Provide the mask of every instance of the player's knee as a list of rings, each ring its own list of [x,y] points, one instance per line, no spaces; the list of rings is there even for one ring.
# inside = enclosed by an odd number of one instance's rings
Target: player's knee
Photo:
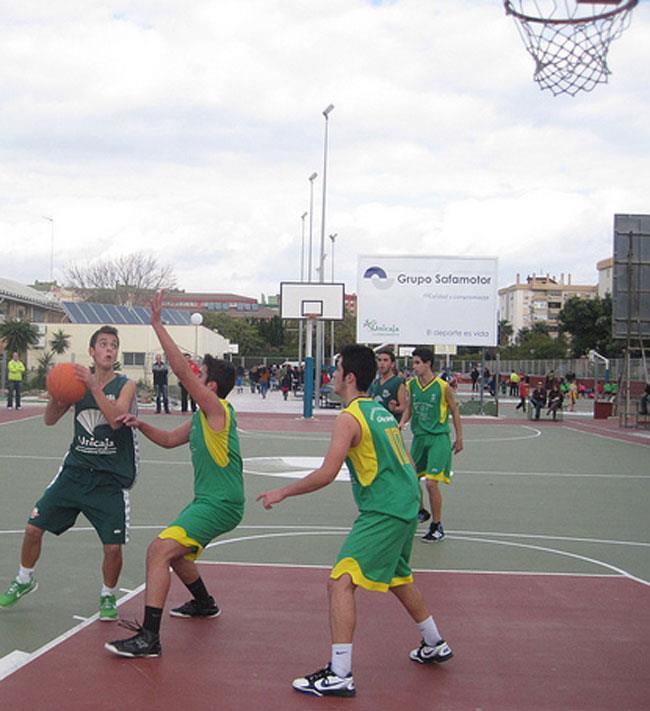
[[[105,558],[115,561],[120,561],[122,557],[122,546],[118,544],[104,544],[104,554]]]
[[[44,534],[44,530],[38,527],[28,523],[25,530],[25,537],[31,540],[36,542],[41,540]]]
[[[328,592],[331,596],[332,593],[341,592],[352,590],[356,587],[355,586],[351,578],[348,574],[345,574],[336,579],[329,578],[328,582]]]

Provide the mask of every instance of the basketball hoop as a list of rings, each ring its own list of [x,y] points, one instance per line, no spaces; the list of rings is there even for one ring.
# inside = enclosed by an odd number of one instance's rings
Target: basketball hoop
[[[555,95],[565,93],[573,96],[580,91],[591,91],[598,83],[607,83],[610,71],[607,65],[607,56],[610,43],[619,37],[629,25],[633,8],[638,4],[638,0],[503,0],[506,13],[514,17],[520,34],[527,50],[535,60],[534,78],[542,90],[548,89]]]

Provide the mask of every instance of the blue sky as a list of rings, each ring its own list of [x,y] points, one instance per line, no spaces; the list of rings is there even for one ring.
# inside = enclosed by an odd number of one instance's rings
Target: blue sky
[[[471,255],[500,257],[500,285],[512,284],[516,273],[572,273],[574,282],[596,283],[595,262],[611,254],[613,214],[650,212],[649,123],[650,97],[643,67],[650,66],[650,2],[641,1],[626,32],[610,46],[610,82],[573,98],[540,91],[532,79],[534,65],[500,0],[366,2],[362,0],[264,0],[88,2],[63,0],[51,5],[28,0],[20,3],[0,2],[0,238],[3,254],[1,276],[26,282],[50,277],[50,224],[42,215],[54,217],[55,275],[61,281],[63,265],[146,250],[172,266],[182,289],[254,294],[277,292],[279,282],[300,276],[301,215],[309,206],[309,175],[316,170],[313,243],[320,241],[324,108],[331,102],[326,234],[337,233],[334,276],[355,291],[357,254]]]

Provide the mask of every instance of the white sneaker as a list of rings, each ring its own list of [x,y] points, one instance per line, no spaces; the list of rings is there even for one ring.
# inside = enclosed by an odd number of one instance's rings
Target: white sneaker
[[[418,649],[412,650],[409,655],[410,659],[421,664],[441,663],[453,658],[453,653],[450,647],[444,640],[440,640],[435,646],[429,646],[423,641]]]
[[[295,679],[292,683],[293,688],[301,692],[315,695],[320,697],[325,696],[332,696],[351,697],[355,696],[356,692],[353,678],[351,673],[344,678],[338,676],[332,672],[329,665],[318,671],[300,678]]]

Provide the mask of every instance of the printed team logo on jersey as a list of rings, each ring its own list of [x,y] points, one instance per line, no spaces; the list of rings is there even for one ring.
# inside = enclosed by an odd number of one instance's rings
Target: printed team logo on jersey
[[[113,455],[117,453],[117,448],[114,441],[110,437],[96,438],[95,432],[98,427],[109,424],[100,410],[94,409],[86,409],[79,413],[76,418],[77,421],[89,436],[85,436],[81,434],[77,436],[77,444],[75,448],[77,452],[88,454]]]
[[[108,422],[100,410],[88,409],[79,413],[76,418],[80,425],[92,436],[94,433],[96,427],[102,425],[107,425]]]
[[[39,511],[37,507],[34,507],[31,512],[30,517],[30,519],[33,519],[38,518],[39,514]]]

